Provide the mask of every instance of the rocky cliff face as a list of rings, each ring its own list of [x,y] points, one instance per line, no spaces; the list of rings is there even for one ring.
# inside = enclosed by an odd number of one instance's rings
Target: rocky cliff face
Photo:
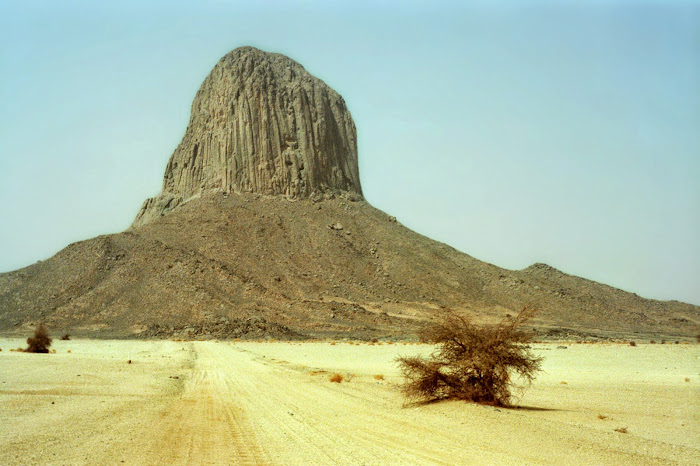
[[[280,195],[295,198],[320,198],[339,195],[362,198],[359,174],[355,125],[342,97],[323,82],[306,71],[300,64],[280,54],[267,53],[251,47],[243,47],[234,50],[222,58],[202,84],[192,104],[191,117],[185,135],[167,165],[161,195],[145,202],[135,221],[135,227],[144,224],[188,200],[210,191]]]

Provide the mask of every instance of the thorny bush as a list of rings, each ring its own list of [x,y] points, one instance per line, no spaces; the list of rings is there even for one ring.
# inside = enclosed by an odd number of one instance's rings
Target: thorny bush
[[[48,349],[51,345],[52,341],[47,329],[44,324],[39,324],[35,331],[34,336],[27,338],[28,347],[24,352],[37,353],[49,353]]]
[[[533,336],[522,328],[533,316],[536,310],[525,307],[517,316],[507,318],[497,324],[479,326],[472,323],[468,318],[447,312],[438,322],[427,327],[419,334],[422,342],[437,345],[436,349],[430,357],[399,357],[397,361],[406,379],[402,389],[405,396],[412,401],[427,401],[450,398],[460,399],[489,405],[510,406],[513,386],[513,377],[516,373],[524,383],[530,384],[534,378],[535,373],[541,369],[541,358],[535,356],[527,345]]]

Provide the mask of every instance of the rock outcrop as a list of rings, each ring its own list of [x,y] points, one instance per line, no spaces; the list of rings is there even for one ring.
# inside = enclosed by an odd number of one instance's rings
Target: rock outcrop
[[[190,199],[211,191],[281,195],[293,198],[320,198],[339,195],[362,198],[359,174],[355,125],[342,97],[322,81],[309,73],[299,64],[284,55],[264,52],[252,47],[243,47],[234,50],[222,58],[202,84],[193,102],[189,124],[183,139],[171,157],[165,172],[162,194],[144,203],[133,226],[145,224]]]
[[[224,56],[204,82],[195,99],[187,132],[167,165],[162,194],[146,201],[130,230],[71,244],[53,257],[16,271],[0,274],[0,332],[26,336],[41,321],[54,331],[82,336],[160,338],[312,338],[395,339],[412,338],[421,327],[448,309],[470,316],[477,322],[494,322],[529,305],[540,310],[534,324],[543,336],[567,339],[602,338],[694,340],[700,328],[700,305],[655,301],[574,276],[539,263],[520,271],[500,269],[412,231],[363,200],[359,179],[355,127],[342,98],[290,58],[243,47]]]

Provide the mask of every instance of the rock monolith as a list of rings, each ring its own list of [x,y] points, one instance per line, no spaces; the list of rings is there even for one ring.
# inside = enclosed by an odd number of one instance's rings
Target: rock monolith
[[[203,82],[192,104],[190,120],[184,137],[172,155],[166,168],[161,195],[145,201],[135,221],[135,226],[146,223],[188,200],[212,191],[286,196],[292,198],[321,198],[340,195],[362,198],[358,165],[356,127],[342,97],[322,81],[309,73],[298,63],[284,55],[264,52],[252,47],[240,47],[223,57]]]

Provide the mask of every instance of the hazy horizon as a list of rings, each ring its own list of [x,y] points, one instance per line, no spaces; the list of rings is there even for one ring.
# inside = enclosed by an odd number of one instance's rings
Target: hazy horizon
[[[509,269],[522,269],[536,262],[650,298],[700,303],[700,2],[564,1],[433,2],[429,7],[417,2],[352,3],[306,1],[301,8],[283,0],[261,6],[211,0],[196,3],[155,1],[107,3],[0,0],[0,99],[0,272],[14,270],[50,257],[70,243],[127,229],[145,199],[159,193],[166,163],[184,133],[195,92],[218,59],[236,47],[248,45],[290,56],[342,95],[357,125],[361,182],[367,201],[417,232],[446,243],[478,259]]]

